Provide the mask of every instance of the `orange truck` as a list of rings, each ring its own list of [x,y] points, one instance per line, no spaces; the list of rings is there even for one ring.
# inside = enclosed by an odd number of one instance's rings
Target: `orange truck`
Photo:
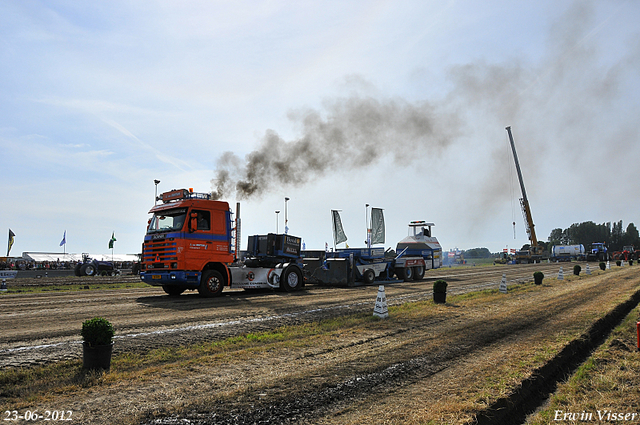
[[[300,252],[301,238],[284,234],[271,234],[250,236],[245,258],[239,258],[239,247],[240,221],[238,217],[233,221],[228,202],[212,200],[210,194],[196,193],[191,189],[180,189],[162,193],[157,200],[161,202],[148,211],[153,215],[149,221],[144,241],[140,276],[143,281],[154,286],[161,286],[169,296],[178,296],[186,290],[197,290],[204,297],[219,296],[225,287],[250,289],[269,288],[293,291],[300,289],[304,285]]]

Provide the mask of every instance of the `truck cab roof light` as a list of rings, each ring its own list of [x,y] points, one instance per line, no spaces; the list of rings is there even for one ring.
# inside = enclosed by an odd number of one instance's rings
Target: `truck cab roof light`
[[[197,193],[193,191],[193,187],[188,189],[182,189],[172,190],[168,192],[163,193],[158,197],[164,203],[174,202],[186,199],[200,199],[211,200],[211,194],[207,193]]]

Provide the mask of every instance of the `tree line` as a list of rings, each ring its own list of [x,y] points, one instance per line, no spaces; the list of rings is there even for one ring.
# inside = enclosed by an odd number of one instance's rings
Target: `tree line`
[[[623,230],[623,222],[621,220],[617,222],[610,222],[599,224],[590,221],[572,224],[569,228],[565,229],[557,228],[552,230],[548,238],[548,242],[539,241],[539,245],[542,249],[544,253],[549,253],[553,245],[577,245],[582,244],[586,250],[589,250],[591,244],[595,242],[604,242],[608,247],[610,252],[617,251],[622,251],[624,246],[632,245],[636,249],[640,249],[640,234],[634,223],[629,223]],[[501,253],[492,253],[486,248],[475,248],[463,251],[465,258],[489,258]],[[530,245],[526,244],[520,249],[528,250]]]
[[[582,244],[588,250],[592,242],[605,242],[610,251],[622,251],[624,246],[633,245],[636,249],[640,249],[640,235],[635,225],[630,222],[623,231],[623,223],[621,219],[619,222],[597,224],[591,221],[580,223],[575,223],[566,229],[553,229],[548,239],[550,245],[573,245]]]

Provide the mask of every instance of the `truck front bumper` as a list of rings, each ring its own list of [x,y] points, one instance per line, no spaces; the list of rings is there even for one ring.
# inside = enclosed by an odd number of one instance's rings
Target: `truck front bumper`
[[[200,283],[201,272],[193,271],[148,271],[146,272],[141,272],[140,275],[142,281],[153,286],[178,285],[192,287],[198,287]]]

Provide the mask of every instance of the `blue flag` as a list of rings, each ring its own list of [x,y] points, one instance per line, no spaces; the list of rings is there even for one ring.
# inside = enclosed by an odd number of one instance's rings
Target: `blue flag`
[[[66,244],[66,229],[64,232],[62,241],[60,242],[60,246],[62,246]]]

